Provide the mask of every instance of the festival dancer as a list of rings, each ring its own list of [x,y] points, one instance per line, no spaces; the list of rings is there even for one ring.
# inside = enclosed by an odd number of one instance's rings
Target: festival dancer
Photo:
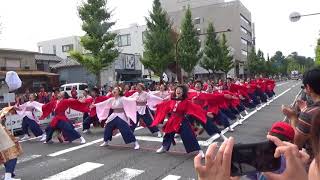
[[[159,91],[153,91],[152,94],[161,98],[164,100],[166,100],[170,99],[171,95],[170,91],[168,91],[167,85],[163,84],[161,84],[159,88]]]
[[[42,111],[43,113],[39,120],[41,120],[47,117],[53,112],[54,112],[54,116],[46,130],[47,137],[44,143],[48,143],[51,142],[53,134],[55,130],[61,130],[63,134],[67,141],[71,142],[77,139],[79,139],[81,144],[82,144],[86,143],[85,139],[75,130],[73,125],[67,117],[65,112],[69,109],[73,109],[77,111],[84,112],[89,112],[89,108],[87,104],[83,103],[78,100],[70,98],[68,98],[68,94],[66,92],[62,92],[58,94],[57,99],[49,102],[49,103],[42,106]]]
[[[90,132],[90,128],[91,124],[100,124],[97,115],[95,106],[90,109],[89,116],[85,119],[83,121],[83,133],[87,133]],[[90,93],[91,94],[91,98],[87,98],[84,102],[88,104],[90,107],[90,105],[99,103],[104,101],[110,98],[113,95],[105,96],[100,96],[100,92],[98,88],[96,87],[92,89]]]
[[[188,98],[192,101],[190,102],[194,103],[207,110],[209,102],[210,101],[216,101],[220,96],[218,95],[206,93],[205,91],[202,91],[202,82],[200,81],[196,81],[195,86],[195,91],[190,91],[188,94]],[[220,137],[225,138],[221,133],[221,132],[218,127],[214,124],[211,118],[214,118],[212,117],[210,112],[207,112],[207,118],[206,124],[201,123],[201,121],[200,121],[195,118],[191,116],[187,116],[191,123],[198,127],[196,128],[200,131],[198,132],[196,131],[197,134],[201,134],[203,130],[202,129],[199,125],[203,127],[203,128],[207,133],[207,134],[211,136],[217,133]]]
[[[28,140],[30,137],[28,131],[28,127],[34,135],[35,137],[40,138],[41,138],[40,141],[45,141],[46,139],[46,135],[41,129],[38,121],[38,117],[34,114],[36,110],[41,112],[43,104],[35,101],[35,96],[32,94],[30,94],[29,97],[29,101],[21,105],[18,104],[14,107],[18,115],[21,115],[19,116],[23,117],[22,124],[22,129],[24,137],[20,140]]]
[[[96,107],[97,115],[100,121],[107,119],[106,122],[104,134],[104,142],[100,145],[101,147],[108,146],[108,142],[112,140],[113,131],[118,128],[126,144],[134,143],[134,150],[138,150],[140,147],[130,127],[130,118],[135,124],[137,120],[136,111],[136,100],[132,98],[124,97],[123,92],[120,87],[115,87],[112,92],[113,96],[107,100],[93,105]],[[110,110],[112,110],[112,114],[109,115]]]
[[[147,127],[152,134],[157,133],[159,138],[160,137],[163,136],[158,128],[159,127],[151,127],[150,125],[152,124],[153,120],[152,112],[151,112],[150,108],[152,108],[156,105],[162,102],[163,100],[162,98],[152,95],[144,90],[146,89],[142,83],[139,83],[137,86],[137,92],[130,96],[131,98],[136,99],[137,103],[137,122],[132,125],[131,127],[133,131],[134,131],[137,126],[138,121],[143,121],[143,122]]]
[[[162,146],[155,152],[161,153],[169,151],[171,144],[174,143],[174,137],[176,133],[179,133],[182,140],[187,153],[197,151],[203,156],[204,156],[203,152],[200,147],[197,140],[189,121],[185,116],[188,115],[193,116],[200,120],[202,123],[206,124],[206,115],[204,110],[199,106],[193,103],[188,100],[188,88],[182,85],[178,85],[175,90],[173,96],[170,101],[165,101],[162,103],[157,105],[157,109],[154,120],[151,126],[155,127],[164,121],[165,117],[170,114],[168,121],[165,124],[163,128],[164,135],[163,140]]]
[[[5,170],[4,180],[17,180],[14,173],[17,162],[17,158],[22,154],[22,149],[17,139],[4,127],[3,127],[1,122],[4,118],[5,120],[5,115],[11,111],[13,107],[9,107],[2,109],[0,112],[0,160],[0,164],[4,164]]]

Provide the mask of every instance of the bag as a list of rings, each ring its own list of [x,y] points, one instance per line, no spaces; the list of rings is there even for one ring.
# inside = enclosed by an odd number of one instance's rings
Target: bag
[[[6,74],[5,80],[9,88],[9,92],[11,92],[18,89],[22,86],[22,82],[17,73],[13,71],[8,71]]]
[[[8,149],[14,146],[15,145],[13,141],[11,139],[9,135],[1,124],[0,125],[0,151],[3,151]]]

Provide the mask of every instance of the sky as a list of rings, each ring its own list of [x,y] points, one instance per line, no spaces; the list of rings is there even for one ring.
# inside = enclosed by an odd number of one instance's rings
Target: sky
[[[81,28],[81,22],[77,14],[77,6],[82,2],[79,0],[0,0],[0,23],[2,24],[0,30],[0,48],[11,48],[37,51],[37,42],[43,41],[66,36],[77,35],[83,35]],[[307,17],[303,17],[300,21],[293,23],[289,21],[289,15],[293,12],[300,12],[301,14],[316,13],[320,13],[320,0],[240,0],[251,12],[252,16],[252,20],[256,25],[256,40],[257,48],[261,49],[265,54],[273,55],[277,50],[281,50],[285,55],[295,52],[299,54],[311,57],[315,56],[314,48],[315,50],[316,41],[320,36],[320,15]],[[145,23],[144,17],[147,16],[152,7],[152,0],[108,0],[108,6],[113,12],[112,18],[118,22],[112,29],[117,29],[127,27],[136,22],[141,25]]]

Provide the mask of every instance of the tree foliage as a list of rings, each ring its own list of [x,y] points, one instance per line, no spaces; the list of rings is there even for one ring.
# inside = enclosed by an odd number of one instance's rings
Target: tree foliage
[[[149,15],[149,18],[145,18],[147,23],[147,31],[145,32],[144,49],[144,53],[143,57],[142,62],[145,66],[153,71],[157,75],[162,79],[162,75],[164,72],[173,61],[174,59],[174,33],[172,29],[171,24],[167,15],[166,11],[162,9],[161,4],[159,0],[154,0],[153,4],[153,8]]]
[[[320,37],[317,42],[316,51],[315,49],[316,53],[315,63],[319,68],[320,64]]]
[[[198,37],[197,36],[197,32],[194,26],[192,19],[192,14],[190,8],[189,6],[185,13],[185,16],[182,23],[181,27],[180,42],[178,45],[178,51],[179,63],[184,70],[188,73],[189,77],[192,73],[194,69],[194,68],[198,63],[202,55],[201,56],[200,48],[201,44]]]
[[[226,35],[224,34],[222,34],[222,37],[220,45],[221,51],[221,59],[218,63],[218,69],[222,71],[227,75],[228,73],[234,66],[233,56],[231,54],[229,47],[227,43]]]
[[[81,37],[81,44],[87,52],[85,55],[80,52],[70,52],[71,57],[75,59],[89,71],[95,75],[97,79],[97,83],[100,87],[100,73],[103,69],[108,67],[115,59],[119,54],[118,50],[115,47],[115,39],[117,35],[114,33],[109,32],[111,27],[116,23],[110,21],[111,14],[107,8],[107,0],[88,0],[78,7],[78,12],[80,17],[82,21],[82,29],[85,33],[85,35]]]
[[[213,23],[210,23],[208,27],[207,32],[208,33],[206,37],[205,44],[203,52],[202,60],[200,62],[200,66],[207,70],[209,73],[209,75],[211,71],[213,73],[217,71],[219,61],[221,61],[222,55],[221,49],[220,47],[219,40],[216,33],[215,34],[215,29],[213,25]]]

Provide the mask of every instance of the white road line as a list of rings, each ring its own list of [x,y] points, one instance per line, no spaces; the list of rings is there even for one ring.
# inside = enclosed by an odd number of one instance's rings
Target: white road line
[[[87,147],[92,145],[103,141],[103,138],[101,138],[87,143],[85,144],[80,145],[69,148],[53,153],[52,153],[47,156],[54,157],[55,157],[69,152],[77,150],[82,148]],[[117,137],[121,136],[121,135],[119,132],[118,134],[114,136],[114,138]],[[143,129],[143,127],[140,127],[136,128],[136,131],[142,129]]]
[[[286,90],[275,97],[268,102],[262,105],[258,108],[259,110],[263,108],[277,99],[285,94],[297,85],[301,83],[296,83],[298,84],[295,84],[291,87]],[[214,141],[219,138],[219,135],[215,134],[217,135],[212,136],[212,137],[205,141],[205,143],[207,146],[211,144]],[[240,120],[240,122],[244,122],[245,121],[250,117],[259,111],[255,110],[251,112],[242,119],[244,120]],[[221,134],[224,134],[228,132],[230,130],[227,128],[223,130],[222,129]],[[231,127],[234,128],[239,125],[239,122],[236,122],[232,124]]]
[[[128,168],[123,168],[125,169],[122,169],[118,172],[110,175],[104,178],[104,180],[129,180],[135,178],[135,177],[140,175],[140,174],[144,173],[144,170],[140,170]]]
[[[171,175],[169,175],[165,177],[161,180],[178,180],[182,177],[181,176]]]
[[[278,87],[288,83],[290,82],[285,82],[283,83],[277,84],[276,86]]]
[[[163,138],[154,137],[148,136],[136,136],[136,139],[142,141],[157,142],[162,142],[163,140]],[[207,142],[205,141],[198,141],[199,145],[202,146],[208,146]],[[181,139],[175,139],[175,142],[178,143],[183,143]]]
[[[30,155],[32,156],[28,156],[20,159],[21,158],[18,159],[17,164],[18,164],[30,161],[38,158],[42,156],[43,155]],[[0,166],[0,170],[4,169],[3,168],[3,166]]]
[[[72,180],[72,179],[80,176],[84,174],[100,167],[104,165],[103,164],[88,162],[81,164],[72,168],[55,175],[52,176],[45,179],[43,180]]]

